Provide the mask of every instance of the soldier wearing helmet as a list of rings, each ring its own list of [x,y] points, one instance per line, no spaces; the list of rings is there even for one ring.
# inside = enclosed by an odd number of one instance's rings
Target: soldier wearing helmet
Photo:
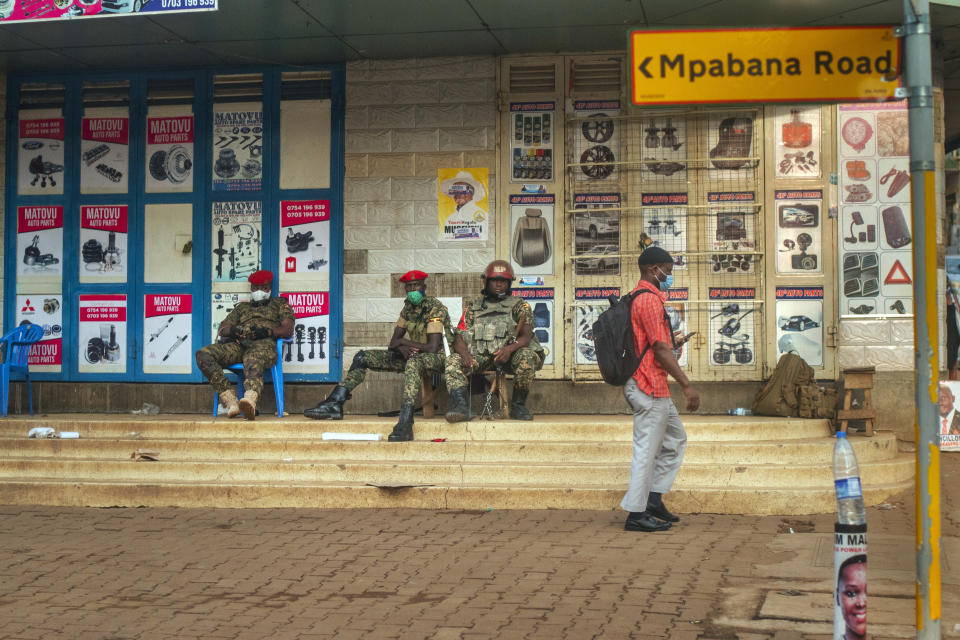
[[[488,265],[482,275],[484,287],[480,295],[469,302],[458,325],[452,353],[446,361],[445,379],[453,404],[446,416],[448,423],[470,420],[467,392],[467,375],[500,368],[514,374],[514,386],[509,412],[512,419],[532,420],[533,416],[525,404],[536,371],[542,367],[545,353],[533,333],[534,320],[531,308],[522,298],[511,294],[511,283],[515,279],[512,267],[505,260],[495,260]]]

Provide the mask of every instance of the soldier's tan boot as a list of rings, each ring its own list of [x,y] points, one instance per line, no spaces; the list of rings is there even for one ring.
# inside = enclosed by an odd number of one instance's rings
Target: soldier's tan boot
[[[228,418],[233,418],[240,415],[241,411],[236,393],[230,389],[220,394],[220,400],[226,408]]]
[[[256,405],[258,398],[257,392],[250,391],[246,391],[244,397],[239,402],[239,407],[243,414],[246,420],[254,420],[256,413]]]

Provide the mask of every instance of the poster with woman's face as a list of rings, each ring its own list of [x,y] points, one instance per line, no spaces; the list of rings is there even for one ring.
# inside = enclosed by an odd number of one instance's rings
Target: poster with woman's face
[[[848,554],[838,565],[835,594],[835,639],[840,640],[861,640],[866,637],[867,591],[867,557],[865,553]],[[837,533],[835,536],[865,538],[865,534]]]

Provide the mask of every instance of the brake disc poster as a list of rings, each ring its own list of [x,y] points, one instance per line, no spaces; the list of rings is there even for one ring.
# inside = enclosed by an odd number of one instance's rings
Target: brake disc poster
[[[280,280],[282,285],[292,282],[299,282],[315,286],[319,283],[323,286],[328,285],[330,266],[330,200],[325,200],[280,201],[280,217],[281,227],[279,252],[281,268]]]
[[[125,282],[127,278],[128,243],[128,205],[101,205],[96,206],[80,206],[80,250],[81,266],[78,281],[87,283],[96,282]]]
[[[145,296],[144,302],[143,345],[143,373],[180,374],[191,374],[193,365],[192,326],[192,296],[188,294],[153,294]]]
[[[533,333],[546,353],[544,365],[550,365],[554,363],[553,350],[553,339],[555,319],[554,298],[554,288],[524,288],[514,290],[514,294],[525,299],[532,309],[534,321]]]
[[[146,155],[147,156],[146,191],[152,193],[190,192],[193,188],[194,142],[194,119],[192,115],[183,116],[147,117]]]
[[[823,272],[822,219],[823,190],[778,190],[774,193],[776,218],[777,274],[819,274]]]
[[[262,204],[258,201],[239,201],[235,202],[212,202],[212,278],[214,283],[231,282],[246,282],[249,275],[261,269],[262,257]]]
[[[823,287],[796,287],[776,287],[776,322],[777,360],[784,353],[793,352],[802,357],[810,366],[823,366],[823,305],[824,291]]]
[[[46,118],[40,119],[19,120],[18,172],[18,194],[23,195],[63,195],[64,149],[64,118]]]
[[[49,206],[25,206],[17,208],[17,285],[32,283],[60,283],[62,274],[64,209],[59,204]]]
[[[263,115],[262,107],[258,103],[245,110],[237,110],[237,105],[231,105],[230,111],[218,105],[214,107],[213,118],[213,168],[212,185],[214,191],[260,190],[262,181]]]
[[[620,288],[587,287],[575,288],[574,294],[576,302],[575,311],[575,353],[574,362],[578,365],[597,365],[597,359],[592,329],[593,324],[602,312],[610,307],[608,299],[610,295],[620,296]]]
[[[329,369],[329,331],[330,327],[329,304],[329,291],[314,291],[312,292],[290,292],[279,294],[286,298],[296,317],[292,344],[285,344],[283,351],[283,369],[285,373],[327,373]]]
[[[550,182],[554,181],[554,162],[553,151],[556,127],[556,102],[519,102],[509,104],[512,131],[511,136],[511,183],[538,181]]]
[[[41,341],[32,346],[28,356],[28,362],[31,372],[48,372],[57,373],[61,372],[63,352],[62,295],[30,294],[16,296],[17,311],[14,323],[18,326],[26,322],[43,326],[43,335]]]
[[[711,354],[710,365],[726,367],[756,367],[756,349],[757,317],[755,310],[756,289],[751,287],[723,287],[708,289],[709,306],[708,343]]]
[[[127,193],[129,177],[129,117],[84,117],[81,124],[81,144],[80,187],[82,193]]]
[[[87,294],[79,296],[78,359],[78,371],[82,373],[124,373],[126,369],[127,347],[126,341],[127,315],[127,296],[123,294]]]

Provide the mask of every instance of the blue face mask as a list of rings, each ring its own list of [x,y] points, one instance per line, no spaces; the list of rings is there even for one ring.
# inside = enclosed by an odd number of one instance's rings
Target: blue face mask
[[[658,267],[657,269],[664,278],[661,282],[658,277],[659,287],[661,291],[666,291],[672,287],[674,280],[674,276],[671,274],[666,274]]]
[[[406,293],[406,298],[414,305],[418,305],[423,299],[424,295],[420,290],[415,290]]]

